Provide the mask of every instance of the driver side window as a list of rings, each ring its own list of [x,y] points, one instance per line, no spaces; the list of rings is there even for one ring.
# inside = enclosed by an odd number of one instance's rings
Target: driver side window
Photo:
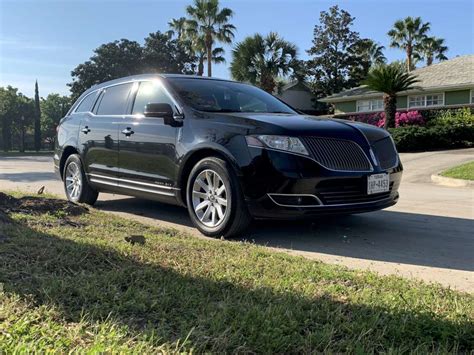
[[[169,97],[163,88],[161,83],[157,81],[143,81],[145,82],[140,82],[134,102],[133,107],[132,114],[143,114],[146,105],[150,103],[167,103],[174,107],[174,103]]]

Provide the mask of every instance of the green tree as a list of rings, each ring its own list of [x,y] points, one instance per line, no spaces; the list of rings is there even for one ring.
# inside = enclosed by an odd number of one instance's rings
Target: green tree
[[[393,28],[387,33],[391,39],[390,47],[400,48],[406,51],[407,70],[410,71],[414,69],[413,58],[415,54],[418,50],[427,33],[430,29],[430,22],[423,23],[420,17],[416,17],[414,18],[409,16],[402,20],[395,21]]]
[[[219,0],[194,0],[194,5],[190,5],[186,9],[189,18],[186,22],[186,31],[189,37],[194,39],[193,44],[197,46],[201,46],[201,37],[204,41],[206,52],[207,63],[208,76],[212,77],[212,68],[213,46],[215,42],[231,43],[234,37],[235,26],[229,23],[229,21],[233,15],[232,9],[224,8],[220,9],[219,4]]]
[[[77,66],[71,73],[73,81],[69,84],[73,101],[87,89],[96,84],[121,77],[149,72],[178,73],[186,74],[194,72],[194,63],[195,59],[188,54],[183,46],[175,39],[168,34],[157,31],[156,33],[151,33],[145,40],[145,46],[143,47],[137,42],[124,39],[104,44],[94,50],[94,55],[87,61]]]
[[[386,63],[386,58],[383,53],[385,47],[368,38],[359,40],[350,47],[348,51],[353,56],[353,61],[350,66],[351,67],[349,76],[353,80],[358,83],[367,77],[369,71],[372,66]]]
[[[246,38],[237,44],[233,50],[233,57],[230,68],[231,74],[235,80],[246,81],[258,86],[268,92],[273,93],[277,84],[277,78],[281,76],[286,76],[292,73],[293,69],[298,63],[296,57],[297,53],[297,49],[295,45],[281,38],[277,33],[272,32],[264,37],[259,34]]]
[[[176,36],[177,40],[181,40],[185,37],[186,23],[186,19],[185,17],[181,17],[177,19],[173,18],[169,23],[168,21],[168,25],[170,29],[170,34]]]
[[[40,99],[39,94],[38,83],[36,80],[35,85],[35,103],[34,124],[34,142],[35,150],[38,151],[41,149],[41,124],[40,122],[41,116]]]
[[[319,25],[315,25],[313,33],[313,46],[306,52],[312,57],[307,63],[307,67],[314,93],[317,96],[327,96],[353,86],[357,84],[357,79],[351,78],[351,70],[357,58],[351,49],[359,40],[359,34],[351,29],[354,19],[347,11],[340,9],[337,5],[330,8],[329,11],[322,11],[320,14]]]
[[[383,64],[374,67],[369,73],[367,78],[363,83],[370,89],[383,93],[383,97],[385,117],[385,129],[395,127],[395,119],[397,100],[397,93],[408,90],[413,89],[413,85],[418,81],[415,76],[409,73],[406,68],[398,63],[393,63],[388,65]]]
[[[59,123],[60,119],[65,116],[71,105],[70,97],[66,96],[62,96],[58,94],[53,93],[48,95],[45,99],[43,98],[40,103],[41,107],[41,129],[46,141],[50,143],[52,149],[54,146],[54,140],[56,133],[56,128]]]
[[[444,39],[433,37],[425,37],[421,42],[417,53],[415,53],[415,59],[421,59],[426,61],[426,65],[429,66],[433,64],[434,59],[441,61],[447,60],[448,59],[445,54],[448,50],[448,48],[445,44]]]
[[[14,137],[18,137],[18,142],[19,150],[23,153],[26,149],[26,144],[25,140],[28,129],[36,124],[36,118],[37,110],[35,105],[35,101],[19,93],[17,98],[19,110],[18,115],[13,118],[12,132]],[[36,129],[36,125],[34,128]]]

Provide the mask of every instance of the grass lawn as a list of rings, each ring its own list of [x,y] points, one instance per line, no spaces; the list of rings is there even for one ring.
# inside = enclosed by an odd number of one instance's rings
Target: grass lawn
[[[457,166],[442,172],[441,175],[447,177],[462,179],[469,180],[474,180],[474,161],[458,166]]]
[[[0,193],[0,349],[0,353],[25,352],[84,352],[181,352],[185,351],[204,352],[274,353],[345,352],[470,352],[474,347],[474,296],[435,286],[394,277],[381,277],[369,272],[354,271],[267,250],[263,247],[243,242],[199,239],[171,230],[147,226],[136,222],[69,204],[64,201],[32,197],[13,198]],[[130,244],[123,238],[132,235],[145,236],[145,244]]]

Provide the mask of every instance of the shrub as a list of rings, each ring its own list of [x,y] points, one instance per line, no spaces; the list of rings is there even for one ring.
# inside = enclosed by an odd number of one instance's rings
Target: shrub
[[[430,125],[433,126],[440,125],[444,126],[448,125],[451,126],[455,125],[464,126],[474,125],[474,114],[472,114],[471,109],[467,108],[462,108],[454,110],[446,110],[438,111],[438,114],[430,121]]]
[[[405,112],[396,112],[395,123],[396,127],[410,126],[415,125],[423,125],[427,122],[425,120],[419,111],[409,111]],[[374,125],[378,127],[383,127],[385,122],[385,112],[377,112],[379,113],[367,114],[360,114],[348,117],[351,120],[366,123]]]
[[[389,129],[397,147],[398,151],[402,152],[413,151],[419,151],[443,149],[473,147],[474,145],[474,125],[436,125],[427,127],[417,126],[408,126]]]

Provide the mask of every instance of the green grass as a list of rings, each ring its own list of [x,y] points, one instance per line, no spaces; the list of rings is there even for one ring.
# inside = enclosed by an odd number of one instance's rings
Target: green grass
[[[441,175],[447,177],[469,180],[474,180],[474,161],[458,166],[457,166],[442,172]]]
[[[8,213],[14,223],[0,223],[0,293],[0,353],[53,351],[58,352],[216,352],[302,353],[317,352],[470,352],[474,346],[474,298],[470,295],[431,285],[395,277],[381,277],[369,272],[354,271],[267,250],[263,247],[237,241],[207,240],[189,236],[173,230],[156,228],[93,210],[75,215],[60,202],[43,199],[27,199],[24,206]],[[132,245],[123,240],[131,234],[145,235],[146,245]]]

